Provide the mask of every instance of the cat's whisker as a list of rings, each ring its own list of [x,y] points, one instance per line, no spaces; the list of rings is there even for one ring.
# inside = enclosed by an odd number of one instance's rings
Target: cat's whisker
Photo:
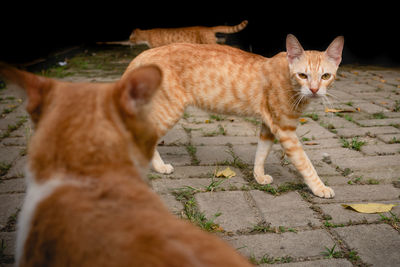
[[[326,95],[330,97],[335,98],[337,100],[341,101],[342,99],[337,96],[334,95],[328,92],[326,92]]]
[[[298,100],[296,106],[294,110],[295,112],[297,110],[299,105],[305,97],[306,96],[302,94],[300,98],[299,97],[299,102]]]
[[[301,100],[303,96],[304,95],[298,94],[297,94],[295,99],[291,105],[291,110],[294,111],[296,110],[298,104]]]
[[[291,110],[294,111],[294,108],[298,102],[298,101],[302,101],[301,100],[302,93],[300,92],[298,92],[292,96],[289,100],[291,104]]]
[[[326,108],[325,102],[326,104],[327,102],[327,107],[333,109],[333,105],[329,100],[329,99],[325,94],[322,99],[323,99],[324,107],[324,111]],[[328,116],[330,117],[330,123],[332,123],[332,120],[334,116],[334,113],[330,112]]]

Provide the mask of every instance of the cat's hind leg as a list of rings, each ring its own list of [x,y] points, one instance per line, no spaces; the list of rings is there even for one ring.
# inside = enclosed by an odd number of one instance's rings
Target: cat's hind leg
[[[274,139],[274,136],[268,127],[263,122],[262,125],[259,137],[256,153],[253,173],[256,180],[259,184],[268,184],[272,183],[273,179],[271,176],[264,173],[264,163],[272,147]]]
[[[165,174],[169,174],[173,172],[174,170],[173,166],[170,164],[165,164],[160,155],[158,151],[159,150],[155,150],[154,155],[153,153],[152,163],[154,170],[158,172],[159,173]]]

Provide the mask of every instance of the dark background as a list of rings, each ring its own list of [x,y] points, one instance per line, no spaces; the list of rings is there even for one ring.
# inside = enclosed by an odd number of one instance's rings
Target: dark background
[[[246,2],[187,2],[173,5],[169,2],[151,2],[138,4],[134,2],[124,3],[95,3],[83,6],[82,3],[57,2],[57,8],[49,4],[41,6],[19,3],[12,7],[6,7],[1,12],[0,60],[12,63],[22,63],[32,61],[73,46],[93,45],[97,41],[127,40],[133,28],[178,27],[200,25],[206,26],[227,25],[236,25],[246,18],[249,22],[247,28],[240,33],[229,36],[227,43],[238,45],[243,49],[269,57],[285,49],[285,38],[288,33],[294,34],[306,50],[324,50],[337,35],[345,35],[345,46],[342,63],[372,64],[387,66],[400,66],[399,42],[400,16],[395,5],[383,2],[340,2],[328,0],[327,2],[272,2],[268,1]]]

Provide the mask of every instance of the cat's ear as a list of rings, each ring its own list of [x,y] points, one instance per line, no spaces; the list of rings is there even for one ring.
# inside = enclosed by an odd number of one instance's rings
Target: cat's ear
[[[159,67],[153,65],[149,65],[134,69],[119,82],[120,89],[122,90],[121,95],[120,101],[121,105],[125,112],[131,115],[137,114],[143,106],[149,102],[156,91],[159,87],[162,79],[162,73]]]
[[[0,63],[0,76],[8,83],[14,83],[18,85],[26,91],[28,97],[28,101],[26,109],[31,116],[33,121],[36,122],[38,121],[41,111],[44,98],[51,89],[55,81],[51,79],[33,74],[25,71],[19,70],[4,63]]]
[[[290,34],[288,34],[286,39],[286,43],[287,57],[290,65],[291,64],[295,61],[295,60],[300,58],[304,53],[304,50],[300,43],[294,35]]]
[[[344,44],[344,38],[343,36],[339,36],[334,39],[325,52],[325,54],[329,60],[333,61],[337,66],[340,64],[342,57],[342,52]]]

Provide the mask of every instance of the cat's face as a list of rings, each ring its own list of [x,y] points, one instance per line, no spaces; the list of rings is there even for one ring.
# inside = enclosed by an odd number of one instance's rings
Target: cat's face
[[[300,95],[307,97],[318,97],[325,96],[329,87],[330,87],[335,79],[337,70],[340,63],[344,40],[342,36],[337,37],[330,45],[327,50],[323,52],[317,51],[304,51],[298,40],[294,36],[289,34],[286,41],[288,62],[292,80],[300,86]]]

